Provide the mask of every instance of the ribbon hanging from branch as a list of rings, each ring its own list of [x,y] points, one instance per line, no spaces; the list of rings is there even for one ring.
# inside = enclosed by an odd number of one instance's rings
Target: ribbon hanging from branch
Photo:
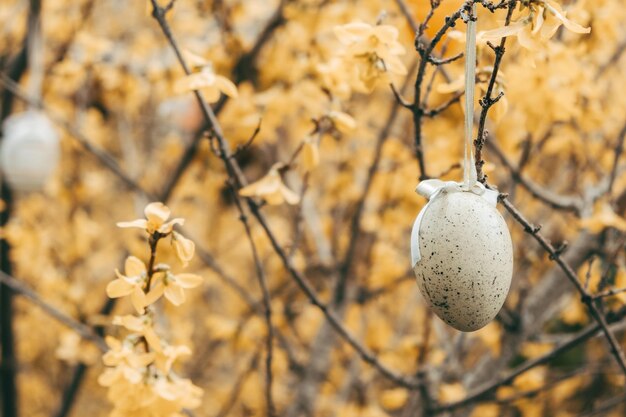
[[[471,11],[468,16],[466,35],[465,64],[465,137],[463,175],[464,188],[468,190],[472,188],[477,181],[477,173],[475,164],[472,139],[473,135],[474,99],[476,66],[476,4],[473,4]]]
[[[413,226],[411,238],[411,252],[412,266],[414,267],[421,258],[419,243],[419,232],[423,216],[432,202],[438,197],[445,193],[462,192],[470,192],[484,198],[491,206],[495,207],[497,203],[498,192],[487,188],[477,180],[477,174],[473,149],[474,100],[476,65],[476,6],[474,3],[468,11],[466,37],[465,62],[465,100],[464,105],[465,109],[464,128],[465,132],[464,147],[463,182],[448,181],[444,182],[438,179],[423,180],[416,188],[416,192],[429,200],[419,214]]]

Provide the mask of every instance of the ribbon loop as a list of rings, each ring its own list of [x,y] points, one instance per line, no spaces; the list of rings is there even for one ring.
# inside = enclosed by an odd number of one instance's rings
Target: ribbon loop
[[[468,189],[465,183],[452,181],[444,181],[437,179],[431,179],[420,182],[416,188],[416,192],[429,200],[420,212],[413,225],[411,236],[411,248],[412,268],[420,261],[421,257],[419,245],[419,235],[421,223],[424,215],[433,201],[443,194],[457,192],[470,192],[482,198],[495,208],[499,194],[497,191],[488,189],[480,182],[476,182]]]

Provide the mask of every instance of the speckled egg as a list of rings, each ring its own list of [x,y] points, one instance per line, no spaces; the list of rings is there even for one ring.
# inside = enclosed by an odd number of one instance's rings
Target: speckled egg
[[[453,192],[440,194],[426,206],[419,228],[418,240],[421,258],[414,266],[414,270],[420,291],[434,312],[446,323],[459,330],[468,332],[478,330],[493,320],[503,305],[511,283],[513,264],[513,255],[511,237],[505,221],[495,207],[482,197],[470,192]]]

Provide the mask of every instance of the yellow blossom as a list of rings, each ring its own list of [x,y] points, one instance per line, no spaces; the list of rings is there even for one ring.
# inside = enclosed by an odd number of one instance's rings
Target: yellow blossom
[[[117,298],[129,295],[131,296],[131,302],[133,306],[139,314],[143,314],[145,306],[148,305],[146,296],[143,289],[147,279],[147,273],[145,264],[139,259],[133,256],[129,256],[125,262],[125,275],[120,273],[116,268],[117,279],[109,283],[106,288],[107,295],[111,298]]]
[[[201,90],[204,94],[205,98],[210,104],[218,101],[221,93],[233,98],[238,96],[237,88],[234,83],[225,77],[214,73],[210,67],[204,67],[201,71],[187,75],[176,81],[174,88],[177,93],[184,93],[197,90]]]
[[[121,326],[144,337],[149,345],[154,351],[159,352],[161,351],[161,343],[152,325],[151,320],[148,316],[144,316],[138,317],[130,315],[123,316],[115,316],[112,324]]]
[[[240,195],[246,197],[262,197],[271,205],[278,205],[284,202],[293,205],[297,204],[300,200],[300,196],[288,188],[283,182],[278,170],[284,166],[282,163],[276,163],[271,168],[269,172],[263,177],[257,181],[242,188],[239,192]]]
[[[181,234],[174,231],[172,234],[172,244],[174,247],[176,256],[185,268],[193,257],[195,250],[195,245],[193,241],[182,236]]]
[[[191,354],[191,350],[187,346],[183,345],[173,346],[167,345],[162,348],[162,350],[157,353],[155,363],[159,370],[165,374],[169,373],[174,362],[181,356],[187,356]]]
[[[401,75],[406,75],[408,71],[398,56],[405,54],[405,49],[397,40],[399,33],[395,27],[387,25],[380,25],[374,26],[359,22],[355,22],[335,27],[334,32],[339,41],[343,44],[344,48],[339,54],[344,58],[346,66],[355,68],[358,78],[351,77],[353,89],[363,92],[371,92],[379,80],[387,81],[386,74],[391,73]]]
[[[546,0],[529,4],[529,14],[517,21],[507,26],[491,30],[480,32],[477,36],[477,42],[498,41],[503,37],[512,36],[516,36],[521,46],[530,50],[537,50],[554,35],[560,26],[562,25],[572,32],[583,34],[590,33],[591,28],[582,26],[566,18],[566,12],[561,9],[560,5],[550,0]]]
[[[201,284],[203,280],[200,276],[194,274],[184,273],[175,275],[168,270],[158,274],[156,281],[151,291],[154,295],[155,300],[164,295],[173,304],[177,306],[183,303],[186,299],[184,289],[194,288]]]
[[[301,154],[302,165],[305,171],[310,171],[318,165],[320,160],[319,151],[319,140],[309,137],[304,140],[302,151]]]
[[[351,132],[356,129],[357,124],[354,118],[348,114],[343,112],[337,111],[330,111],[327,116],[333,123],[335,129],[341,133],[346,134]]]
[[[120,222],[116,225],[121,228],[137,228],[144,229],[151,234],[158,232],[161,234],[169,234],[172,230],[174,225],[180,225],[184,224],[184,219],[176,218],[168,222],[167,221],[170,215],[170,209],[162,203],[158,202],[154,202],[147,205],[144,212],[146,219],[139,219],[127,222]]]

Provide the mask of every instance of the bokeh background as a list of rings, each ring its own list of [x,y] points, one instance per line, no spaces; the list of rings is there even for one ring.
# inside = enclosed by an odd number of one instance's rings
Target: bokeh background
[[[248,218],[270,290],[274,324],[273,398],[280,416],[526,416],[623,415],[625,379],[601,333],[597,332],[451,412],[436,407],[460,400],[595,326],[579,294],[543,248],[501,207],[514,242],[515,268],[511,291],[499,318],[478,332],[464,334],[447,326],[427,310],[410,270],[409,237],[413,220],[426,201],[413,192],[421,174],[415,157],[413,114],[396,103],[389,81],[411,102],[418,56],[408,15],[419,23],[429,14],[430,0],[294,0],[286,2],[242,0],[177,0],[166,16],[179,46],[210,62],[214,72],[237,84],[238,96],[213,103],[225,136],[249,182],[262,178],[277,161],[289,166],[280,172],[283,183],[300,197],[297,204],[264,204],[261,209],[296,270],[308,278],[321,301],[332,304],[341,274],[347,277],[344,299],[332,308],[354,337],[386,366],[400,374],[424,376],[425,389],[413,391],[393,383],[364,361],[328,323],[322,311],[297,286],[253,215]],[[180,308],[158,302],[159,330],[171,341],[188,345],[193,353],[179,362],[175,370],[205,390],[201,406],[192,412],[197,416],[265,416],[265,325],[254,261],[222,163],[211,147],[203,116],[193,94],[177,91],[176,84],[185,75],[146,1],[92,0],[3,0],[0,6],[1,119],[43,104],[60,138],[59,163],[40,190],[3,192],[3,239],[12,274],[46,302],[76,320],[115,336],[124,332],[111,324],[111,316],[133,312],[128,299],[112,304],[104,290],[129,253],[146,260],[149,254],[143,234],[116,228],[116,222],[138,218],[149,201],[163,200],[177,217],[186,218],[185,234],[196,241],[198,255],[187,269],[205,279]],[[626,121],[626,61],[626,10],[621,0],[558,0],[568,18],[592,29],[590,34],[577,34],[561,26],[550,40],[532,45],[509,36],[496,85],[506,96],[491,109],[486,123],[490,136],[483,155],[488,182],[497,186],[555,247],[568,242],[562,256],[593,295],[626,286],[626,175],[621,157]],[[97,380],[103,369],[101,350],[19,294],[9,298],[3,289],[2,325],[13,328],[14,362],[2,364],[4,393],[12,373],[17,377],[17,397],[3,400],[17,403],[20,416],[108,416],[112,407]],[[343,50],[333,28],[355,21],[394,26],[407,53],[399,56],[408,75],[391,73],[368,92],[340,84],[344,69],[330,66]],[[423,120],[423,148],[427,176],[458,180],[461,176],[463,109],[456,101],[444,110]],[[435,109],[455,96],[464,71],[462,58],[444,66],[428,66],[425,79],[429,87],[428,108]],[[319,136],[319,162],[306,163],[294,152],[310,137],[316,123],[326,123],[338,111],[350,117]],[[622,347],[625,293],[599,298],[599,305]],[[460,20],[434,51],[446,57],[462,52],[465,26]],[[430,40],[462,1],[442,0],[423,37]],[[478,99],[493,69],[494,52],[481,43],[478,52]],[[478,31],[502,27],[507,10],[490,12],[479,6]],[[13,94],[5,78],[13,78],[30,103]],[[161,247],[160,260],[175,263],[170,246]],[[142,192],[120,178],[120,172],[140,185]],[[529,11],[517,9],[512,20],[523,19]],[[29,36],[40,23],[40,37]],[[177,174],[181,159],[190,162]]]

